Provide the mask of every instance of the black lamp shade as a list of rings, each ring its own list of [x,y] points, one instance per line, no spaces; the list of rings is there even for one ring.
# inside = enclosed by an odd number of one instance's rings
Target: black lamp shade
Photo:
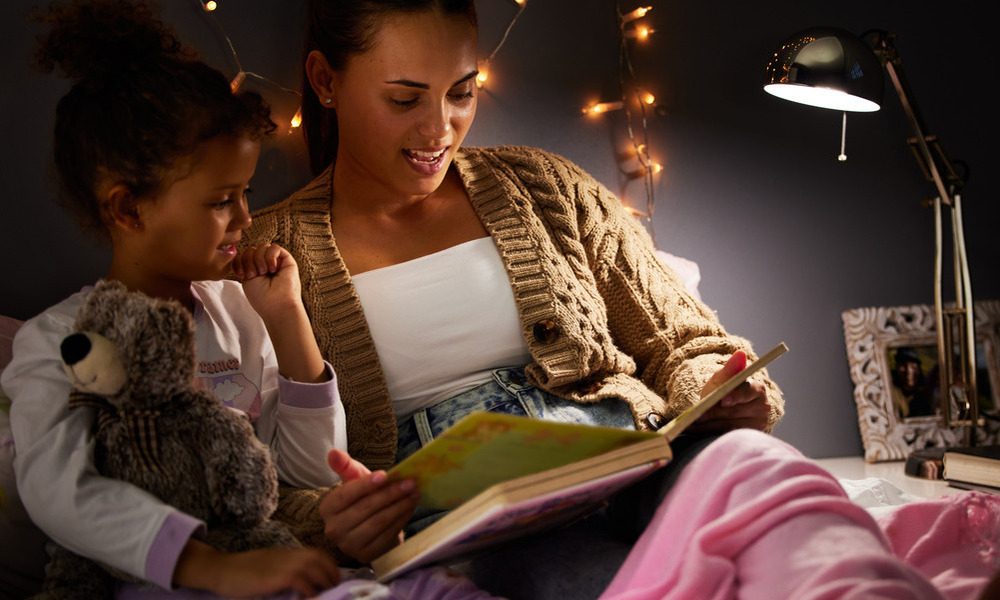
[[[870,47],[859,37],[845,30],[831,27],[817,27],[802,31],[785,40],[773,56],[766,69],[764,84],[765,91],[781,98],[824,108],[862,112],[871,112],[879,109],[883,92],[883,79],[881,62]]]

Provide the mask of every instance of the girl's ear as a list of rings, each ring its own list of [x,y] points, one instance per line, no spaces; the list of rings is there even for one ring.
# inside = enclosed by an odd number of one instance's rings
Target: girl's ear
[[[319,50],[313,50],[307,56],[305,63],[305,71],[311,87],[319,99],[322,106],[330,108],[334,108],[336,104],[336,98],[333,84],[337,73],[330,66],[325,56]]]
[[[138,200],[127,186],[119,183],[112,186],[105,194],[103,205],[109,228],[113,230],[134,232],[142,229],[142,223],[138,208]]]

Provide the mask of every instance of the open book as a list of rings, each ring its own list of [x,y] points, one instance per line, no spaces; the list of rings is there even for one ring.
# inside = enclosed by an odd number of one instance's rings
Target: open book
[[[593,509],[614,493],[648,475],[672,459],[670,444],[683,430],[754,373],[788,350],[783,342],[656,432],[619,429],[482,412],[470,414],[388,472],[391,479],[414,478],[421,493],[420,507],[451,512],[374,561],[372,567],[378,580],[386,581],[415,568],[465,556],[503,541],[561,525]]]

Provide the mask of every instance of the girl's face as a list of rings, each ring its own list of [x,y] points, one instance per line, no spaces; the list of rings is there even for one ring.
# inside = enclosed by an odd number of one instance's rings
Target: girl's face
[[[228,275],[241,233],[251,222],[245,194],[255,170],[261,145],[246,138],[219,137],[204,142],[194,156],[179,165],[179,177],[157,199],[138,205],[141,229],[132,257],[153,289],[173,284],[187,286],[191,281],[222,279]]]
[[[465,18],[445,16],[436,11],[389,15],[378,24],[372,49],[349,59],[344,69],[332,74],[333,104],[337,113],[339,140],[335,175],[340,182],[355,182],[358,189],[370,191],[373,183],[384,191],[403,197],[426,196],[439,187],[456,152],[471,126],[476,111],[477,31]]]

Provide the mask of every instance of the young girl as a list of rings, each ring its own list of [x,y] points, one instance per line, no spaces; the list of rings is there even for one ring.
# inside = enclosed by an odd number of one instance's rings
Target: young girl
[[[254,93],[234,94],[224,76],[191,56],[145,5],[116,0],[56,5],[38,17],[49,29],[39,42],[38,63],[46,71],[57,69],[75,83],[58,105],[54,140],[55,162],[65,202],[83,226],[111,243],[112,257],[106,276],[151,296],[178,300],[190,310],[196,324],[197,382],[253,421],[257,436],[270,446],[281,481],[304,487],[330,486],[337,478],[325,461],[329,450],[346,448],[344,414],[332,368],[321,357],[301,301],[297,265],[285,250],[272,244],[248,248],[239,256],[236,246],[250,221],[245,195],[260,152],[260,140],[275,129],[263,100]],[[16,336],[13,360],[4,372],[3,387],[12,399],[11,422],[17,448],[16,471],[21,497],[34,522],[55,541],[73,551],[164,587],[188,586],[240,597],[289,589],[308,595],[335,584],[340,574],[333,559],[316,549],[264,550],[226,555],[199,541],[206,526],[131,485],[98,476],[91,457],[93,409],[67,409],[70,384],[61,367],[58,348],[90,290],[85,288],[26,323]],[[243,285],[224,279],[234,270],[245,278]]]

